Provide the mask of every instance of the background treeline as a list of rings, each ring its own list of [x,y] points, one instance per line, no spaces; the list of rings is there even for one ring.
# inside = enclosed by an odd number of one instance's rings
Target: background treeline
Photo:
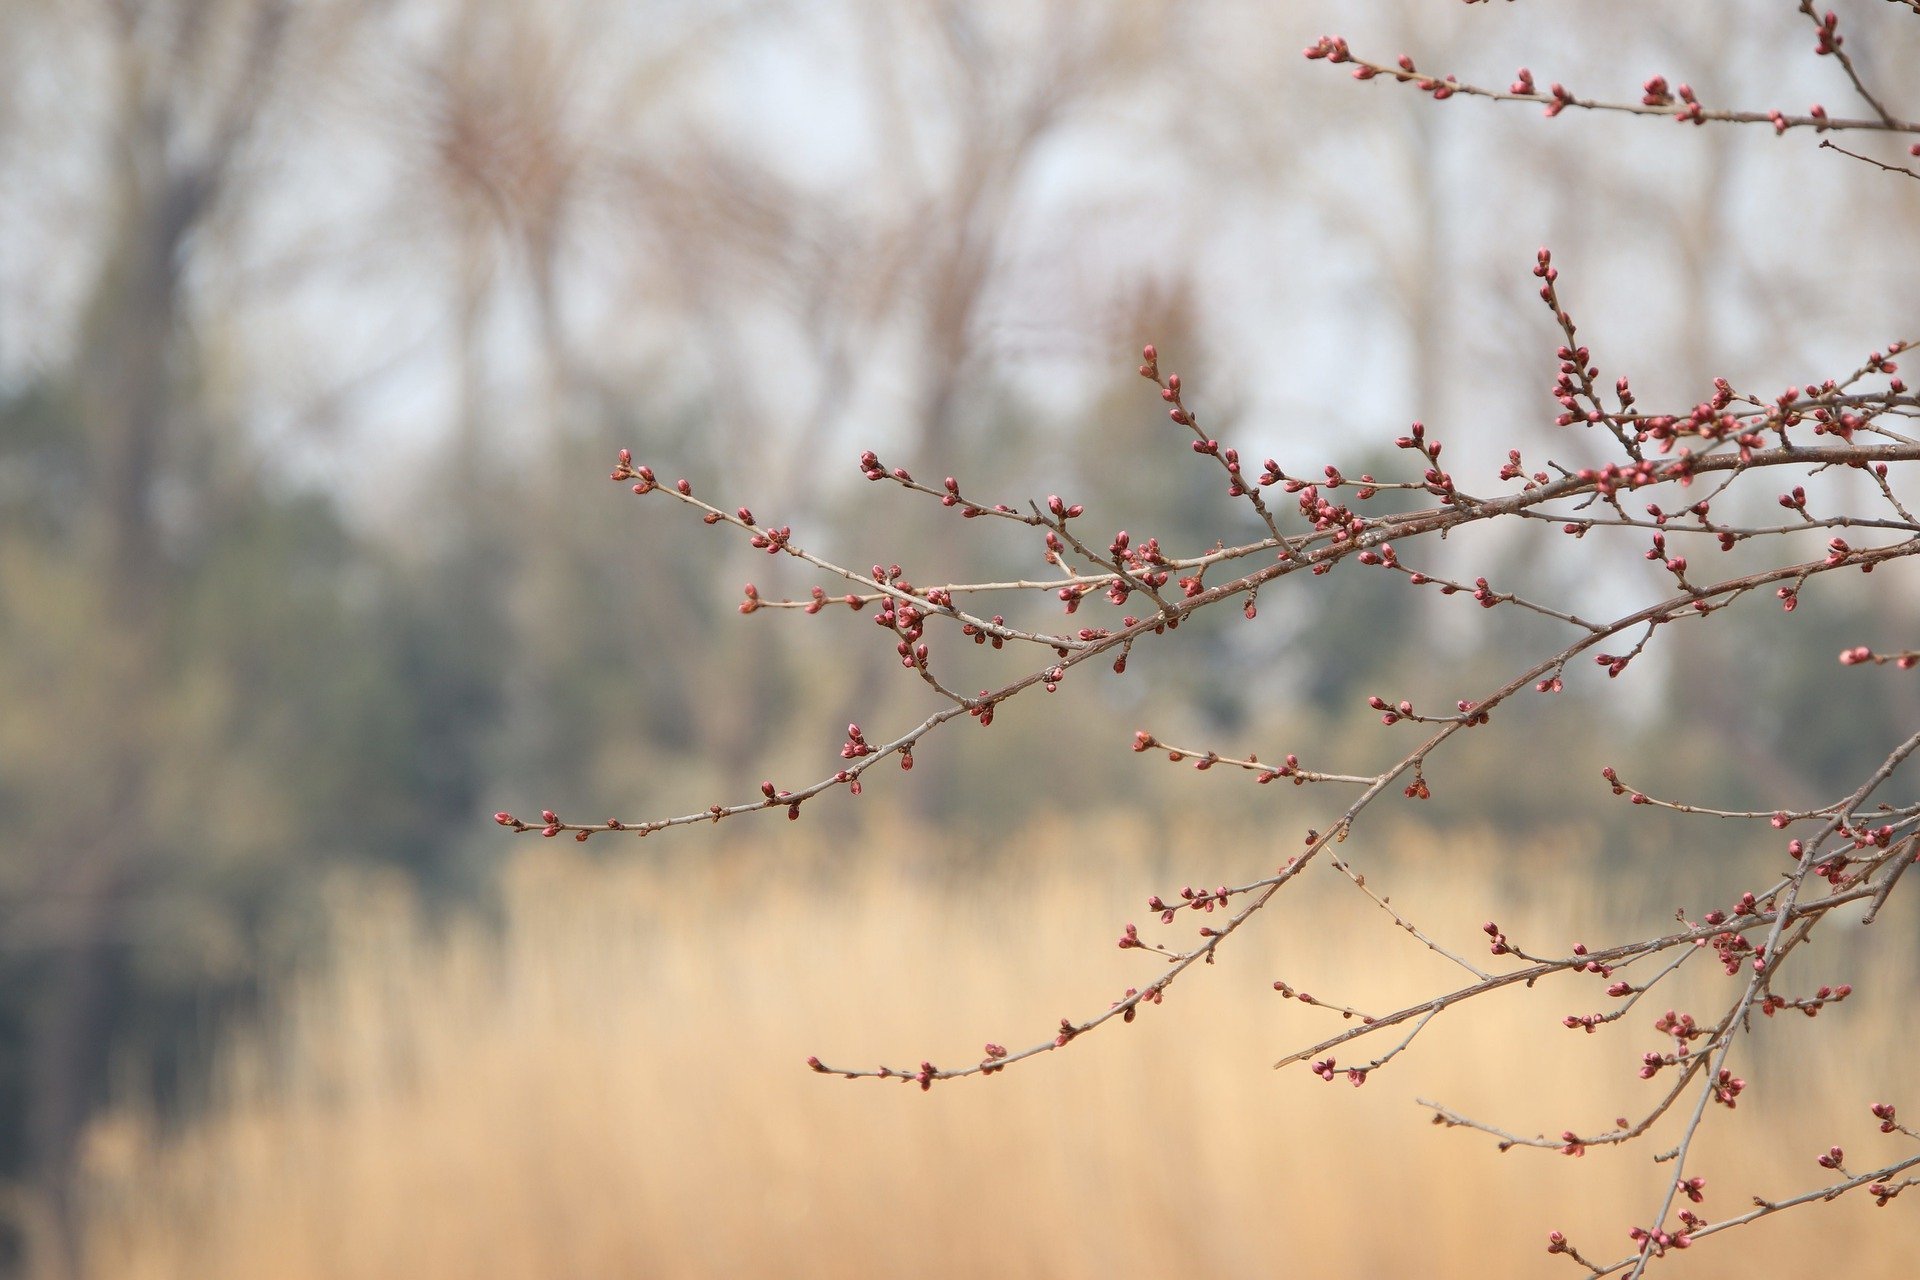
[[[1773,384],[1843,369],[1914,325],[1916,186],[1772,139],[1597,120],[1542,121],[1313,75],[1297,49],[1351,9],[1188,0],[979,4],[515,4],[485,0],[16,0],[0,9],[0,1170],[59,1219],[86,1119],[117,1086],[191,1106],[213,1032],[318,939],[320,890],[342,866],[394,867],[431,903],[488,904],[511,843],[485,821],[496,807],[641,819],[829,769],[844,721],[896,725],[922,703],[863,618],[735,615],[740,583],[800,594],[812,581],[603,481],[616,448],[794,526],[798,539],[857,564],[901,561],[921,581],[1034,574],[1038,546],[860,481],[858,449],[1011,501],[1065,491],[1100,523],[1193,551],[1246,529],[1130,371],[1140,340],[1158,342],[1219,434],[1294,471],[1393,469],[1381,446],[1417,415],[1457,445],[1456,476],[1489,477],[1515,437],[1571,464],[1586,446],[1546,431],[1553,337],[1529,291],[1532,246],[1551,242],[1607,371],[1631,370],[1643,397],[1694,400],[1714,373]],[[1374,742],[1369,692],[1449,703],[1501,669],[1471,607],[1346,571],[1136,660],[1127,679],[1061,689],[1072,715],[1010,707],[993,729],[929,743],[889,829],[959,836],[926,845],[932,873],[1026,816],[1110,811],[1307,826],[1294,798],[1133,758],[1131,731],[1340,765]],[[1643,784],[1742,806],[1823,800],[1920,710],[1912,684],[1835,680],[1842,644],[1910,645],[1914,601],[1828,593],[1787,621],[1756,600],[1749,632],[1674,636],[1659,669],[1614,687],[1583,673],[1554,715],[1519,715],[1434,778],[1427,820],[1475,831],[1573,833],[1601,862],[1663,857],[1729,837],[1623,812],[1596,779],[1625,750]],[[1412,2],[1375,6],[1347,34],[1496,80],[1524,53],[1614,92],[1672,70],[1717,102],[1833,97],[1788,9],[1738,23],[1636,3],[1589,14],[1472,14]],[[1577,552],[1493,547],[1512,583],[1560,593],[1630,591]],[[1888,23],[1868,62],[1910,66],[1919,24]],[[1814,167],[1791,206],[1749,196]],[[855,832],[854,801],[808,816]]]

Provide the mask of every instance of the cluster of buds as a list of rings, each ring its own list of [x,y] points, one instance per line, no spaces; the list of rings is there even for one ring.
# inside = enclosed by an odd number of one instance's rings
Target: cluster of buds
[[[1265,784],[1280,778],[1291,778],[1296,786],[1305,784],[1306,779],[1299,773],[1299,762],[1296,755],[1289,753],[1281,764],[1273,768],[1260,771],[1256,778],[1257,783]]]
[[[1442,441],[1430,437],[1424,423],[1417,421],[1410,425],[1408,432],[1395,440],[1395,446],[1400,449],[1415,452],[1421,455],[1427,465],[1421,477],[1424,488],[1444,504],[1455,502],[1456,492],[1452,476],[1438,466],[1443,448]]]
[[[1654,1022],[1654,1030],[1674,1038],[1676,1055],[1683,1057],[1689,1053],[1689,1041],[1710,1035],[1710,1030],[1698,1025],[1690,1013],[1680,1013],[1670,1009]]]
[[[1143,994],[1139,989],[1130,987],[1126,989],[1121,999],[1112,1003],[1109,1007],[1110,1011],[1118,1011],[1124,1025],[1135,1021],[1139,1009],[1145,1004],[1158,1004],[1162,1003],[1164,988],[1158,984],[1149,987]]]
[[[1685,1232],[1670,1233],[1664,1230],[1649,1231],[1636,1226],[1628,1234],[1637,1248],[1656,1256],[1664,1256],[1668,1249],[1683,1250],[1692,1245],[1692,1238]]]
[[[1878,655],[1870,647],[1862,645],[1840,651],[1839,660],[1842,665],[1881,664],[1891,664],[1902,670],[1909,670],[1920,664],[1920,652],[1906,652],[1890,655]]]
[[[754,532],[749,539],[750,545],[772,556],[788,550],[792,534],[792,527],[784,525]],[[746,507],[741,507],[738,512],[741,522],[749,525],[753,524],[751,514]]]
[[[1844,41],[1837,31],[1838,17],[1834,11],[1829,10],[1823,17],[1816,20],[1818,32],[1815,48],[1816,55],[1826,56],[1838,53]]]
[[[1351,62],[1353,58],[1347,41],[1342,37],[1335,35],[1327,35],[1320,38],[1304,50],[1304,56],[1310,60],[1324,59],[1335,64]]]
[[[1377,711],[1382,712],[1381,723],[1390,726],[1402,720],[1416,718],[1413,704],[1408,700],[1402,700],[1396,705],[1389,705],[1386,700],[1376,695],[1368,698],[1368,706]]]
[[[1842,1002],[1854,992],[1850,983],[1831,987],[1822,985],[1811,998],[1791,999],[1771,993],[1765,997],[1760,1006],[1763,1014],[1770,1017],[1782,1010],[1791,1009],[1798,1010],[1808,1017],[1815,1017],[1826,1004]]]
[[[1162,924],[1170,924],[1178,911],[1184,909],[1211,912],[1218,908],[1224,908],[1235,891],[1223,885],[1211,890],[1185,887],[1180,891],[1178,902],[1170,903],[1157,894],[1148,899],[1147,909],[1158,914]],[[1128,928],[1130,935],[1133,927],[1129,924]]]
[[[1573,971],[1590,973],[1605,978],[1611,977],[1613,972],[1612,967],[1597,959],[1589,957],[1587,947],[1582,943],[1577,943],[1572,947]]]
[[[1351,1067],[1344,1069],[1339,1069],[1333,1056],[1311,1063],[1311,1071],[1327,1082],[1332,1082],[1337,1076],[1344,1075],[1348,1082],[1357,1088],[1363,1085],[1371,1072],[1372,1067]]]
[[[1707,119],[1704,107],[1698,101],[1689,85],[1684,82],[1677,86],[1675,91],[1683,105],[1675,115],[1676,122],[1703,125]]]
[[[1715,934],[1709,941],[1727,977],[1736,976],[1749,962],[1749,957],[1758,958],[1759,949],[1742,934],[1729,931]],[[1718,923],[1710,918],[1720,913],[1710,911],[1707,923]]]

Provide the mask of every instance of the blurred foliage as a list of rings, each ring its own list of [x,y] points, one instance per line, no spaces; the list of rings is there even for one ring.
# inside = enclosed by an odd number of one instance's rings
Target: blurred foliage
[[[56,395],[20,396],[0,414],[0,466],[16,484],[0,510],[0,681],[10,693],[0,705],[0,806],[8,855],[0,860],[7,1023],[23,1023],[49,960],[99,926],[87,885],[68,881],[69,852],[102,838],[98,829],[119,751],[132,743],[147,772],[137,863],[111,883],[109,940],[119,1039],[167,1054],[199,1010],[246,991],[271,956],[300,943],[315,872],[346,862],[395,865],[444,892],[477,884],[469,820],[481,803],[478,726],[490,717],[482,653],[454,644],[431,601],[418,598],[380,549],[348,531],[328,496],[255,487],[199,501],[168,535],[160,566],[158,662],[140,673],[137,699],[124,696],[129,644],[72,515],[80,433],[56,414]],[[15,1039],[1,1064],[9,1119],[20,1116],[21,1046]],[[94,1061],[92,1089],[104,1085],[108,1058]],[[3,1157],[17,1171],[23,1149],[8,1142]]]

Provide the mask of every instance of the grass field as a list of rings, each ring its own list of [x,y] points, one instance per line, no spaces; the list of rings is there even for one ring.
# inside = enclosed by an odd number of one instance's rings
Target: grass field
[[[917,1088],[820,1078],[802,1066],[807,1053],[850,1063],[976,1060],[985,1040],[1024,1046],[1136,985],[1156,960],[1112,945],[1149,893],[1252,875],[1274,857],[1221,832],[1166,838],[1120,824],[1040,827],[1011,842],[998,867],[956,879],[924,843],[909,861],[877,853],[840,862],[783,824],[752,829],[764,845],[721,852],[649,841],[645,858],[587,861],[542,844],[511,869],[500,921],[428,925],[390,888],[342,886],[332,957],[283,994],[273,1020],[227,1045],[209,1114],[181,1126],[131,1105],[100,1123],[87,1146],[87,1274],[114,1280],[553,1280],[621,1276],[1499,1276],[1583,1273],[1542,1248],[1553,1227],[1606,1260],[1628,1252],[1627,1228],[1654,1205],[1661,1142],[1574,1159],[1532,1150],[1500,1155],[1486,1139],[1430,1125],[1412,1099],[1427,1096],[1525,1131],[1601,1126],[1650,1094],[1632,1072],[1659,1009],[1591,1038],[1559,1027],[1562,1015],[1606,1007],[1597,978],[1495,998],[1442,1022],[1361,1090],[1269,1064],[1338,1020],[1273,994],[1274,978],[1366,1009],[1452,979],[1332,872],[1308,878],[1211,970],[1193,972],[1139,1019],[991,1079]],[[1754,1084],[1695,1157],[1712,1217],[1821,1184],[1815,1157],[1836,1141],[1865,1162],[1897,1151],[1866,1111],[1918,1077],[1911,954],[1895,974],[1848,973],[1860,996],[1817,1021],[1765,1026],[1781,1062],[1739,1064]],[[1483,955],[1486,917],[1539,950],[1562,950],[1596,922],[1608,895],[1568,875],[1510,877],[1503,895],[1476,844],[1411,850],[1378,879],[1423,926]],[[1912,1277],[1920,1204],[1855,1198],[1791,1212],[1675,1257],[1663,1275]],[[1914,932],[1911,911],[1880,925]]]

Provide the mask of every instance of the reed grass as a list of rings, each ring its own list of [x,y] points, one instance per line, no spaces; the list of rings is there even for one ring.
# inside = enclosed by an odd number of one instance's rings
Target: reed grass
[[[1626,1229],[1656,1203],[1659,1139],[1625,1152],[1499,1154],[1486,1139],[1427,1124],[1418,1094],[1530,1131],[1600,1127],[1650,1095],[1632,1073],[1658,1010],[1592,1037],[1562,1029],[1561,1016],[1606,1007],[1597,978],[1507,994],[1445,1018],[1361,1090],[1269,1064],[1338,1021],[1273,993],[1273,979],[1369,1009],[1453,980],[1336,874],[1315,875],[1276,902],[1271,916],[1138,1020],[993,1078],[918,1088],[820,1078],[802,1066],[807,1053],[852,1063],[977,1060],[985,1040],[1023,1046],[1138,983],[1156,961],[1112,944],[1149,892],[1252,874],[1274,859],[1247,833],[1152,831],[1117,821],[1037,826],[1010,840],[988,870],[918,836],[850,857],[809,842],[805,830],[756,828],[756,848],[678,848],[600,863],[543,844],[511,867],[498,920],[427,921],[391,884],[342,886],[329,955],[280,995],[275,1015],[226,1044],[208,1111],[182,1126],[129,1101],[92,1131],[85,1184],[87,1275],[123,1280],[579,1280],[583,1277],[1505,1276],[1579,1273],[1543,1250],[1548,1229],[1563,1229],[1592,1257],[1626,1254]],[[1860,995],[1814,1022],[1769,1026],[1768,1062],[1741,1061],[1753,1085],[1695,1156],[1713,1217],[1822,1184],[1815,1157],[1836,1141],[1865,1161],[1894,1151],[1866,1107],[1916,1080],[1912,955],[1897,972],[1851,974]],[[1501,877],[1482,841],[1406,847],[1381,879],[1423,926],[1484,955],[1483,918],[1539,949],[1563,949],[1600,917],[1631,928],[1602,886],[1571,872]],[[1918,1205],[1858,1197],[1791,1212],[1676,1256],[1663,1275],[1912,1277]]]

